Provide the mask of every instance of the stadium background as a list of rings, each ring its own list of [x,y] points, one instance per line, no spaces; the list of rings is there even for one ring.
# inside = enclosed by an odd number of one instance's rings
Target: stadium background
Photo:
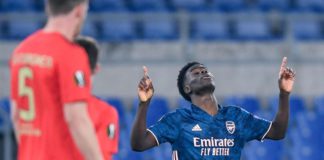
[[[121,121],[120,150],[115,159],[126,160],[160,160],[171,159],[171,152],[169,144],[141,153],[136,153],[131,151],[129,143],[129,136],[137,101],[137,84],[142,74],[141,65],[147,65],[155,86],[155,96],[149,111],[148,123],[151,124],[166,112],[171,111],[178,107],[188,107],[187,102],[180,98],[176,85],[176,80],[179,69],[188,61],[196,60],[204,63],[215,76],[216,82],[216,95],[222,104],[237,104],[262,117],[269,119],[273,118],[277,108],[277,98],[278,91],[277,80],[280,62],[283,56],[287,56],[289,65],[297,71],[297,78],[291,100],[291,116],[287,137],[282,141],[251,142],[247,144],[242,154],[242,160],[324,160],[323,146],[324,138],[323,130],[324,110],[324,4],[324,0],[143,0],[90,0],[90,12],[83,30],[83,34],[93,36],[100,42],[101,52],[101,72],[96,76],[93,90],[95,94],[116,106],[119,112]],[[15,159],[16,147],[13,137],[12,129],[9,117],[10,112],[8,100],[9,92],[9,75],[8,60],[13,49],[23,38],[44,25],[46,16],[43,11],[43,0],[0,0],[0,142],[0,159],[8,160]]]

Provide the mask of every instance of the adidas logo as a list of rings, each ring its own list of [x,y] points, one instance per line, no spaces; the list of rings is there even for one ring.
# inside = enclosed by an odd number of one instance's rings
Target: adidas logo
[[[192,129],[192,131],[202,131],[202,130],[198,124],[196,124]]]

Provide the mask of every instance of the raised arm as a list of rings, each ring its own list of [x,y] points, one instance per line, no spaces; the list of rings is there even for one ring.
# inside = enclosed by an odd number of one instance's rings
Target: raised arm
[[[273,119],[272,125],[270,130],[266,136],[266,138],[275,140],[279,140],[284,138],[288,126],[289,114],[289,96],[291,91],[292,91],[295,79],[295,72],[290,68],[286,67],[287,62],[287,58],[285,56],[282,61],[282,62],[279,73],[279,77],[278,81],[280,93],[279,96],[279,104],[277,113],[274,120]]]
[[[148,75],[148,70],[144,65],[143,69],[144,71],[144,75],[138,85],[139,104],[132,130],[131,135],[131,146],[134,151],[143,151],[147,149],[151,148],[157,145],[157,143],[154,138],[154,137],[151,133],[147,131],[146,124],[146,116],[149,104],[154,92],[154,90],[152,82]]]

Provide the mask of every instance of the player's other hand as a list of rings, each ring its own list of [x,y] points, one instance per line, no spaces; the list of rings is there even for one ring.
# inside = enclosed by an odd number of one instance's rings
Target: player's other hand
[[[153,83],[152,85],[152,80],[149,78],[148,73],[148,68],[145,66],[143,66],[144,75],[143,76],[138,85],[138,94],[140,101],[141,102],[145,102],[149,101],[152,97],[154,92]]]
[[[288,93],[288,94],[292,91],[295,79],[295,71],[287,66],[287,57],[284,57],[282,61],[282,62],[279,73],[279,80],[278,80],[280,92],[284,93]]]

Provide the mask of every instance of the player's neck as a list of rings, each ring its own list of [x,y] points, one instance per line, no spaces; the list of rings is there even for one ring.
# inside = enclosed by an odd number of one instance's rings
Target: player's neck
[[[192,101],[193,104],[199,107],[210,115],[213,116],[217,114],[218,112],[218,103],[216,97],[215,98],[214,94],[208,94],[204,95],[198,95],[200,96],[194,95],[191,97]]]
[[[73,41],[75,30],[76,27],[74,27],[73,22],[71,22],[69,18],[65,17],[53,17],[55,18],[50,18],[47,23],[43,30],[45,32],[51,33],[52,32],[56,32],[62,34],[67,40],[72,41]]]

